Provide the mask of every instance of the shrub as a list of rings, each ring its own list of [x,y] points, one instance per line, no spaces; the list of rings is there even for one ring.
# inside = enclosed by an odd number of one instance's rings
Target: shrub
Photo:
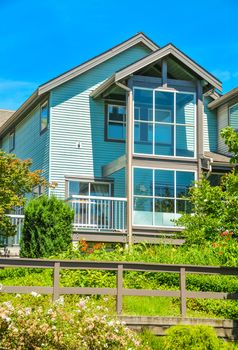
[[[0,337],[1,349],[8,350],[42,349],[53,350],[89,350],[101,350],[105,349],[116,350],[124,350],[129,349],[133,350],[142,349],[140,339],[137,334],[125,327],[123,323],[118,320],[108,317],[105,313],[106,309],[95,305],[86,298],[82,298],[77,305],[69,310],[63,305],[64,301],[62,297],[53,305],[44,305],[40,300],[42,297],[36,293],[32,293],[32,298],[36,299],[32,307],[19,306],[15,306],[10,302],[4,302],[0,307]],[[142,348],[150,350],[147,346]]]
[[[219,340],[213,328],[209,326],[199,325],[195,326],[180,325],[174,326],[170,328],[167,332],[167,336],[164,340],[164,349],[169,350],[220,350],[226,348],[225,343]]]
[[[71,244],[72,240],[72,227],[73,213],[69,206],[62,201],[53,196],[49,198],[46,196],[42,196],[37,198],[30,200],[25,210],[25,217],[22,235],[22,239],[20,243],[20,256],[23,257],[33,258],[48,257],[67,250]]]
[[[193,208],[193,213],[182,215],[182,217],[177,220],[177,225],[186,227],[182,234],[186,236],[186,244],[201,244],[208,240],[212,241],[216,241],[222,233],[227,231],[232,232],[234,238],[238,238],[238,175],[234,170],[232,172],[223,176],[221,186],[211,186],[208,180],[204,178],[197,182],[197,186],[190,188],[189,195],[190,193],[189,200],[191,201]]]

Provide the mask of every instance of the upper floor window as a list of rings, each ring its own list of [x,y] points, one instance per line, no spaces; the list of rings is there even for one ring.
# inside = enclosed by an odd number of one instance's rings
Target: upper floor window
[[[92,182],[81,180],[69,180],[68,183],[68,197],[70,197],[74,195],[81,196],[90,196],[109,197],[111,194],[111,183],[100,182],[96,181],[90,181]]]
[[[122,105],[107,104],[107,138],[110,140],[125,140],[126,136],[126,107]]]
[[[229,108],[229,126],[230,126],[235,129],[238,129],[238,103],[234,105]]]
[[[45,102],[45,103],[41,105],[40,110],[40,131],[42,132],[48,128],[49,118],[49,114],[48,101]]]
[[[15,148],[15,131],[11,131],[13,132],[10,132],[9,137],[9,152],[12,152]]]
[[[181,157],[195,157],[195,94],[184,92],[174,92],[158,90],[135,88],[134,91],[134,153],[141,154],[148,154],[164,156]]]

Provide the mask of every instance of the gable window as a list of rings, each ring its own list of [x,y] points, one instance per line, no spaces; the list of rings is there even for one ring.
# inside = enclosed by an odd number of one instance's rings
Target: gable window
[[[42,105],[41,104],[40,113],[40,131],[42,132],[46,130],[47,130],[48,126],[49,118],[49,114],[48,101],[46,102]]]
[[[238,129],[238,103],[234,105],[229,108],[229,126],[230,126],[235,129]]]
[[[109,197],[111,194],[111,184],[109,183],[101,182],[95,181],[97,182],[92,182],[80,180],[69,180],[68,183],[68,197],[77,196],[87,196],[92,197],[96,196],[103,197]]]
[[[15,131],[12,131],[9,135],[9,152],[12,152],[15,148]]]
[[[188,92],[173,92],[169,91],[135,88],[134,91],[134,153],[139,154],[157,155],[161,156],[180,157],[195,157],[195,94]]]
[[[126,107],[122,105],[111,104],[107,104],[107,139],[112,140],[125,140],[126,136]]]

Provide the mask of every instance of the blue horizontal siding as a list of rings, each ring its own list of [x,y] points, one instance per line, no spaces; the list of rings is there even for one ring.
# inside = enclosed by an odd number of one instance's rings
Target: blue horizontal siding
[[[208,151],[217,152],[218,144],[218,122],[217,117],[216,110],[209,110],[208,105],[213,99],[209,97],[204,97],[203,102],[204,100],[204,142],[204,151]]]
[[[32,163],[31,170],[43,170],[42,174],[48,182],[49,178],[49,134],[48,130],[41,135],[40,134],[40,107],[35,109],[26,117],[15,127],[15,148],[12,152],[19,158],[23,160],[27,159],[31,159]],[[2,147],[5,152],[9,153],[9,135],[6,135],[3,139],[2,143]]]
[[[147,55],[150,51],[138,45],[125,51],[76,78],[52,90],[51,95],[51,129],[50,180],[58,183],[58,186],[52,192],[60,197],[65,197],[65,176],[92,177],[102,177],[102,166],[117,158],[125,153],[125,143],[107,142],[104,139],[104,133],[105,109],[103,100],[94,100],[90,97],[90,93],[100,84],[113,74],[116,71]],[[124,171],[119,171],[111,177],[115,179],[114,194],[117,196],[125,196],[125,176]],[[76,142],[80,141],[82,145],[81,149],[76,148]]]

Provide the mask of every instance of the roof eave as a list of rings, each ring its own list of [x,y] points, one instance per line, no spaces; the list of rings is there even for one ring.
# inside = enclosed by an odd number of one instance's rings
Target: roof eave
[[[21,117],[22,114],[34,104],[39,96],[38,94],[38,90],[35,90],[33,93],[12,115],[0,128],[0,137],[3,137],[13,125],[17,122],[19,117]]]
[[[99,64],[130,48],[130,47],[134,46],[138,44],[142,44],[149,48],[150,50],[154,51],[158,50],[159,46],[158,46],[146,36],[142,33],[140,33],[135,36],[129,39],[123,43],[118,45],[102,54],[86,62],[81,65],[74,68],[65,73],[44,84],[39,87],[39,95],[40,95],[60,85],[93,68]]]
[[[221,91],[222,89],[222,83],[212,75],[210,74],[200,66],[194,62],[194,61],[184,54],[174,46],[171,44],[169,44],[140,60],[116,73],[116,81],[120,80],[131,74],[136,71],[139,70],[145,66],[151,64],[157,60],[162,58],[170,54],[174,56],[180,61],[187,66],[192,70],[198,75],[208,82],[215,88]]]
[[[208,107],[212,110],[213,110],[228,102],[232,99],[238,96],[238,87],[234,89],[225,94],[214,101],[208,104]]]

